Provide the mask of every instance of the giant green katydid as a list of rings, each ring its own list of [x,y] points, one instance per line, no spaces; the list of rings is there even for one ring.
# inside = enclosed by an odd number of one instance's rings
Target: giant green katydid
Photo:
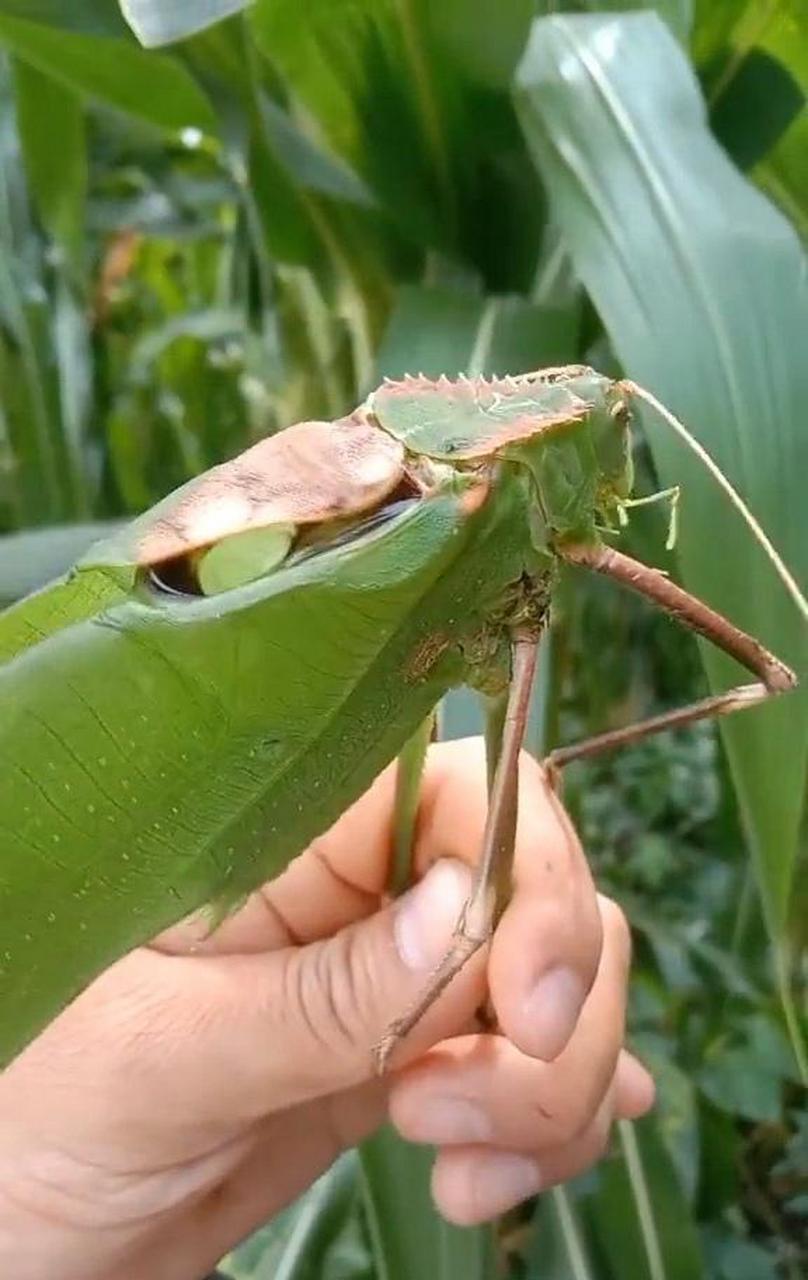
[[[550,767],[678,723],[749,705],[795,684],[793,674],[767,650],[655,570],[626,558],[604,541],[602,530],[622,522],[631,503],[630,404],[641,390],[578,365],[509,379],[388,381],[342,421],[294,426],[184,486],[115,537],[94,547],[71,573],[0,617],[0,850],[0,1061],[7,1061],[108,963],[203,904],[219,916],[282,867],[346,808],[409,741],[449,687],[465,682],[508,704],[494,752],[488,826],[475,885],[452,948],[418,1004],[396,1021],[379,1049],[381,1060],[494,926],[508,893],[516,801],[516,767],[536,653],[559,561],[574,561],[629,585],[729,652],[756,675],[758,681],[642,724],[552,753]],[[767,542],[779,571],[805,613],[807,605]]]

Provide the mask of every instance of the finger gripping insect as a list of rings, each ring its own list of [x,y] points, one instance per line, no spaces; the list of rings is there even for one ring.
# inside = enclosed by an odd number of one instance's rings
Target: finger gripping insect
[[[329,827],[410,740],[407,769],[420,770],[428,735],[420,729],[448,689],[465,683],[483,692],[491,705],[489,814],[475,885],[448,954],[416,1005],[396,1019],[380,1041],[378,1061],[385,1062],[473,951],[490,935],[509,895],[517,800],[517,767],[536,656],[559,563],[565,560],[628,585],[736,657],[758,682],[552,753],[547,770],[702,716],[730,713],[793,685],[793,674],[755,640],[651,568],[637,564],[604,541],[603,529],[619,530],[634,500],[629,422],[631,404],[641,396],[691,442],[685,429],[641,389],[578,365],[509,378],[409,379],[385,383],[340,421],[296,424],[184,485],[111,539],[96,545],[67,576],[0,615],[0,742],[7,765],[0,773],[0,1061],[7,1062],[106,965],[192,911],[204,908],[217,921]],[[808,610],[792,578],[724,477],[719,482],[747,519],[805,616]],[[417,784],[400,787],[411,831]]]

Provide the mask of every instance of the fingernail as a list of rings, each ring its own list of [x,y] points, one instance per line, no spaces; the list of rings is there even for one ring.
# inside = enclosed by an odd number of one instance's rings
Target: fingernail
[[[567,967],[558,966],[549,970],[540,977],[526,998],[523,1007],[526,1028],[536,1055],[546,1060],[552,1060],[561,1052],[573,1032],[586,997],[584,984],[578,973]]]
[[[444,859],[434,864],[420,883],[406,893],[399,901],[395,910],[393,928],[395,943],[403,963],[412,971],[430,971],[445,953],[471,886],[470,870],[464,864],[456,860]]]
[[[489,1142],[493,1136],[493,1126],[490,1118],[479,1105],[469,1099],[445,1095],[426,1098],[411,1117],[406,1136],[415,1141],[421,1141],[437,1145],[445,1143]]]
[[[491,1153],[480,1161],[473,1174],[475,1199],[481,1210],[492,1215],[504,1211],[538,1193],[541,1189],[542,1181],[539,1165],[532,1158],[519,1153]]]

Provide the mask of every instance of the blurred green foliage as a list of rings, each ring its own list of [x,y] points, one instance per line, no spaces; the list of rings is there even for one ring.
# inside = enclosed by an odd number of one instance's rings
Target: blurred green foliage
[[[701,122],[684,55],[699,78],[712,132],[737,166],[775,201],[801,235],[808,227],[808,19],[801,0],[670,0],[655,4],[489,0],[194,0],[181,7],[152,0],[49,0],[0,0],[0,534],[0,600],[61,571],[99,523],[137,512],[192,475],[293,420],[343,413],[385,372],[509,372],[580,359],[648,378],[699,432],[752,503],[797,573],[808,574],[805,261],[793,231],[727,164]],[[221,1264],[232,1280],[421,1280],[428,1264],[436,1276],[659,1280],[797,1280],[808,1264],[803,1231],[808,1209],[808,1120],[797,1066],[804,1025],[790,993],[804,984],[805,888],[798,875],[806,754],[805,701],[759,714],[758,730],[727,729],[732,773],[714,726],[704,725],[571,770],[566,794],[601,885],[625,906],[636,937],[630,1039],[658,1076],[655,1116],[617,1133],[613,1154],[599,1169],[486,1231],[458,1232],[439,1224],[425,1194],[428,1157],[381,1134],[361,1157],[348,1154],[303,1198]],[[568,575],[556,602],[534,742],[567,740],[701,694],[706,684],[696,643],[607,585]],[[711,490],[687,472],[681,573],[802,668],[807,654],[788,604]],[[638,512],[627,546],[647,560],[663,557],[661,516]],[[638,442],[636,463],[645,491],[685,462]],[[446,710],[450,728],[469,723],[462,698]]]

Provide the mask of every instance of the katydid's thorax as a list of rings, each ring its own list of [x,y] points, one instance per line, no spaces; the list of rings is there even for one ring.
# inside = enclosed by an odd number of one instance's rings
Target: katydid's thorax
[[[496,485],[497,462],[511,461],[528,469],[533,483],[530,519],[537,545],[551,550],[554,539],[597,540],[599,523],[608,523],[616,504],[631,492],[632,478],[627,407],[619,384],[587,368],[574,366],[513,378],[438,380],[411,378],[387,383],[371,396],[365,407],[382,427],[405,446],[408,456],[485,474]]]

